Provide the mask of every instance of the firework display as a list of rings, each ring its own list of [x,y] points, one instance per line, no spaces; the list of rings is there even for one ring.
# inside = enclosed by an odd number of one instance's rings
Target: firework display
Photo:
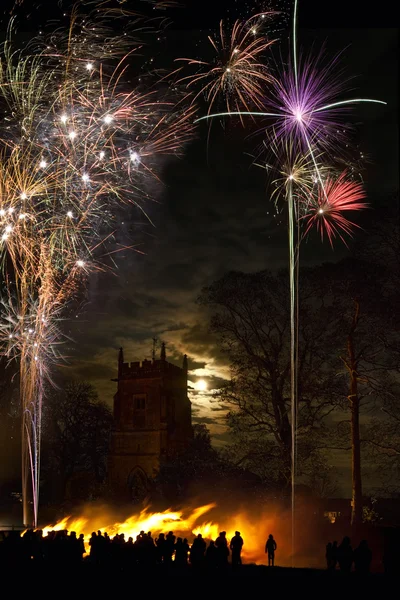
[[[213,66],[198,60],[200,71],[190,76],[189,86],[198,82],[202,87],[198,95],[203,95],[210,109],[197,121],[238,117],[244,126],[245,117],[262,120],[263,144],[268,153],[268,158],[262,167],[277,174],[271,195],[277,205],[281,199],[288,206],[289,273],[290,283],[290,330],[292,465],[292,548],[294,548],[294,518],[296,463],[297,396],[298,314],[298,272],[300,244],[313,228],[317,229],[322,239],[327,238],[332,246],[336,236],[346,243],[345,236],[351,235],[356,224],[347,218],[346,212],[366,208],[365,195],[361,181],[356,180],[353,173],[343,170],[337,158],[347,145],[347,131],[343,125],[344,117],[348,118],[350,108],[360,103],[387,104],[383,101],[366,98],[342,98],[347,88],[343,73],[339,66],[339,56],[325,63],[323,53],[299,59],[297,36],[298,0],[294,0],[290,40],[291,58],[285,62],[281,59],[274,70],[267,66],[272,62],[265,54],[274,47],[275,40],[268,37],[268,28],[249,28],[250,18],[242,26],[235,22],[225,61]],[[243,44],[237,40],[239,32],[244,32],[245,41],[250,30],[253,34],[252,44]],[[211,112],[219,93],[224,101],[224,109],[218,112]],[[221,40],[228,39],[221,26]],[[265,20],[273,14],[265,12]]]
[[[2,113],[0,136],[0,247],[4,268],[0,330],[2,354],[19,361],[22,414],[22,463],[24,523],[28,524],[28,494],[33,504],[33,523],[37,523],[39,494],[41,418],[43,401],[54,365],[61,359],[60,343],[64,342],[58,321],[68,315],[68,307],[84,287],[92,271],[112,268],[112,254],[131,245],[119,241],[120,211],[146,211],[146,203],[150,198],[148,182],[158,178],[163,156],[178,154],[193,132],[194,108],[185,101],[187,93],[180,95],[176,86],[169,85],[165,73],[153,75],[148,64],[143,72],[144,53],[138,54],[143,45],[143,35],[151,29],[147,21],[134,14],[123,13],[124,20],[117,24],[117,12],[97,9],[93,12],[74,7],[67,26],[52,26],[48,35],[41,33],[20,50],[14,41],[15,19],[11,21],[0,59],[0,109]]]
[[[337,237],[344,242],[357,225],[346,214],[367,207],[363,186],[336,156],[347,142],[348,118],[352,106],[360,103],[385,104],[382,100],[343,97],[347,86],[337,57],[324,63],[324,55],[298,58],[297,37],[297,0],[294,0],[291,34],[292,56],[272,67],[267,55],[279,44],[273,26],[277,11],[265,10],[243,21],[235,20],[229,32],[221,22],[218,35],[208,37],[213,55],[210,60],[179,58],[184,64],[170,80],[168,72],[155,70],[145,45],[147,37],[157,36],[157,19],[146,19],[124,7],[112,10],[108,2],[79,4],[59,23],[51,24],[21,48],[15,40],[16,21],[12,17],[0,57],[0,247],[4,275],[1,289],[0,342],[2,355],[19,361],[22,434],[23,524],[30,523],[28,497],[32,498],[34,526],[38,520],[42,405],[56,365],[63,358],[62,347],[65,338],[60,323],[94,271],[113,269],[113,254],[135,246],[120,235],[121,214],[138,210],[145,218],[153,182],[159,179],[164,156],[179,154],[192,137],[196,121],[238,117],[243,125],[260,121],[267,157],[257,163],[273,175],[271,198],[288,209],[291,347],[292,505],[296,470],[298,283],[299,244],[314,229],[332,245]],[[208,113],[196,120],[197,106],[203,97]],[[154,7],[164,9],[174,2],[154,2]]]

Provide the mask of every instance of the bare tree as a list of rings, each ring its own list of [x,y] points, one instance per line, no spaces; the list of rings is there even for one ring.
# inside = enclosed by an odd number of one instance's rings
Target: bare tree
[[[233,450],[237,463],[252,468],[282,488],[290,483],[291,473],[290,369],[289,290],[287,272],[282,272],[275,275],[267,271],[253,274],[232,272],[202,291],[200,302],[212,311],[211,328],[231,363],[231,381],[217,393],[218,399],[232,407],[228,419],[234,438]],[[329,367],[329,339],[334,318],[325,303],[326,299],[310,276],[312,272],[305,270],[301,275],[301,296],[299,321],[298,378],[297,470],[300,477],[310,466],[324,431],[326,418],[333,410],[331,387],[335,382]]]

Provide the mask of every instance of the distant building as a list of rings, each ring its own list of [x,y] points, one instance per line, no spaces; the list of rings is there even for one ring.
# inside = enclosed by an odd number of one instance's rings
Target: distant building
[[[162,344],[160,359],[146,360],[129,363],[124,362],[123,349],[119,350],[118,365],[117,391],[114,397],[114,424],[111,438],[108,469],[108,484],[113,493],[121,497],[139,500],[144,497],[148,488],[149,479],[153,478],[162,463],[175,457],[187,447],[192,437],[191,406],[187,391],[187,381],[188,365],[186,354],[181,368],[166,361],[165,345]]]

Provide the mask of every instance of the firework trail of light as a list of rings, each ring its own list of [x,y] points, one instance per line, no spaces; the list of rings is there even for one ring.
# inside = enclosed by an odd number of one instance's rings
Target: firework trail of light
[[[5,276],[0,331],[1,355],[19,360],[22,430],[23,522],[29,524],[29,492],[33,503],[33,525],[37,524],[39,501],[41,415],[47,385],[51,383],[53,367],[62,360],[61,344],[63,339],[59,322],[67,314],[70,303],[84,292],[88,278],[93,271],[111,269],[115,250],[133,247],[119,241],[119,224],[122,213],[134,209],[146,216],[146,201],[150,201],[149,184],[158,179],[164,155],[179,155],[185,143],[191,139],[195,109],[187,95],[147,68],[148,76],[142,74],[144,65],[135,66],[135,52],[142,44],[141,36],[149,29],[146,21],[137,16],[128,20],[130,29],[116,34],[115,20],[117,13],[98,10],[81,16],[76,5],[71,14],[69,27],[52,28],[50,34],[36,37],[22,50],[14,50],[13,37],[15,18],[11,19],[0,62],[0,107],[3,117],[0,133],[0,248]]]
[[[269,141],[276,145],[276,140],[283,140],[285,146],[291,147],[289,155],[293,162],[292,169],[286,167],[277,170],[283,171],[287,170],[289,174],[283,188],[288,208],[291,343],[290,348],[291,377],[292,483],[292,555],[295,551],[295,533],[294,529],[296,467],[297,395],[298,301],[298,283],[299,251],[301,239],[300,226],[304,219],[307,234],[315,224],[322,238],[325,232],[331,244],[336,234],[343,240],[341,233],[351,234],[354,224],[341,214],[346,210],[358,210],[365,207],[360,184],[344,180],[344,176],[339,176],[336,182],[331,178],[325,183],[319,159],[320,151],[325,151],[325,158],[332,162],[329,153],[342,145],[344,137],[339,125],[346,111],[354,105],[364,103],[387,104],[380,100],[364,98],[339,99],[344,90],[340,71],[337,75],[333,73],[338,57],[323,67],[321,57],[298,60],[297,25],[298,0],[294,0],[291,34],[292,58],[288,65],[278,77],[273,76],[257,81],[257,86],[271,83],[270,93],[260,94],[259,87],[253,95],[251,86],[245,85],[248,99],[243,108],[231,110],[232,104],[227,103],[227,110],[202,116],[196,122],[217,118],[238,116],[242,122],[245,117],[260,118],[272,121],[272,126],[262,126],[267,133]],[[299,178],[297,192],[294,174],[296,164],[300,164],[308,159],[310,165],[305,171],[313,171],[314,186],[308,188],[303,177]],[[212,104],[218,91],[230,91],[214,81]],[[207,84],[201,91],[210,99]],[[262,96],[264,106],[261,110],[259,100]],[[253,110],[247,109],[250,102],[255,106]],[[216,76],[212,69],[209,76]],[[240,77],[235,84],[240,86]],[[259,70],[258,62],[252,57]],[[306,184],[308,194],[304,194]]]

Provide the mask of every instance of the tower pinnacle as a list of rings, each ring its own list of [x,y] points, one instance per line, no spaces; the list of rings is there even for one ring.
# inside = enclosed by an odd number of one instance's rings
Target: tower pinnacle
[[[122,373],[122,368],[124,361],[123,349],[122,346],[119,350],[118,359],[118,377],[120,377]]]

